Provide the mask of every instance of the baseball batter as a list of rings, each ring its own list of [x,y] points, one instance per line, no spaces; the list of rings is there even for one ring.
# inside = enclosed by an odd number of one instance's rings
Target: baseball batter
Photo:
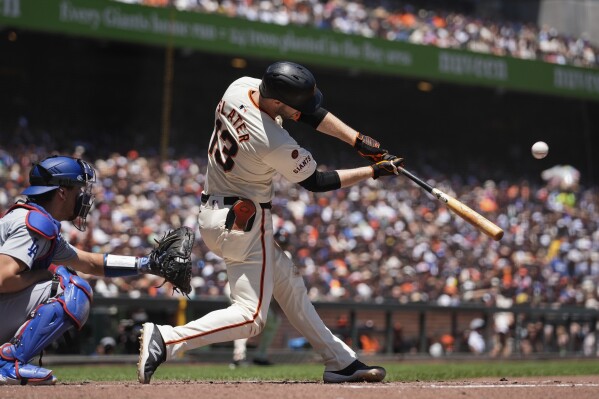
[[[403,160],[390,155],[372,138],[361,135],[321,107],[322,96],[310,71],[300,65],[290,62],[278,62],[269,66],[261,80],[248,77],[239,78],[229,86],[216,108],[214,129],[209,146],[207,174],[198,220],[201,236],[208,247],[226,261],[232,304],[228,308],[212,312],[199,319],[177,327],[147,323],[143,327],[137,376],[142,383],[148,383],[159,365],[182,351],[220,342],[250,337],[259,333],[264,326],[270,302],[273,296],[293,326],[306,337],[312,346],[322,357],[325,365],[324,383],[334,383],[363,381],[376,382],[384,380],[386,372],[382,367],[370,367],[359,361],[354,351],[332,334],[319,317],[308,297],[305,285],[297,268],[274,240],[271,213],[271,200],[274,194],[272,178],[277,173],[311,191],[327,191],[349,186],[366,179],[395,174]],[[346,170],[318,171],[314,157],[297,143],[281,125],[286,118],[306,123],[323,133],[333,136],[352,145],[365,157],[376,162],[372,165]]]

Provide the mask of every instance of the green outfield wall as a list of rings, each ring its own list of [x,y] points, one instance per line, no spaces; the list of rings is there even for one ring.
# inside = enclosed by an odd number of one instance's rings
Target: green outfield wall
[[[16,28],[161,46],[171,44],[177,47],[236,56],[258,57],[266,59],[287,59],[310,64],[336,67],[462,84],[502,88],[527,92],[595,100],[599,100],[599,69],[588,69],[461,51],[368,38],[309,28],[272,25],[216,15],[177,11],[169,8],[157,8],[126,4],[104,0],[0,0],[0,25],[5,28]]]

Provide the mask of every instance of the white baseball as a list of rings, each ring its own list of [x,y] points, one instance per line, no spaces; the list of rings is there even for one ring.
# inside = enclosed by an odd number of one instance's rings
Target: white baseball
[[[534,143],[531,149],[532,154],[534,158],[539,159],[541,159],[547,156],[549,148],[547,144],[546,143],[542,141],[537,141],[539,142]]]

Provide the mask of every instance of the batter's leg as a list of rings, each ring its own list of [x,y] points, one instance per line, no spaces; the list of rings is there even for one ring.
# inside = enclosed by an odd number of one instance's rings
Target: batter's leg
[[[270,348],[271,344],[275,337],[281,323],[281,316],[274,311],[273,312],[272,305],[269,310],[268,317],[264,330],[262,332],[258,346],[255,353],[253,363],[260,365],[269,365],[273,364],[268,360],[268,349]]]
[[[180,352],[220,342],[225,342],[257,335],[261,332],[265,324],[272,294],[273,284],[272,262],[273,256],[273,242],[271,234],[271,239],[264,242],[252,253],[250,258],[243,263],[237,262],[227,262],[227,269],[228,277],[231,288],[231,306],[221,310],[214,311],[183,326],[155,325],[151,323],[145,323],[142,331],[138,369],[138,380],[143,383],[149,383],[154,372],[161,363],[170,359]]]
[[[320,354],[324,361],[326,370],[342,370],[357,359],[356,353],[332,333],[326,326],[317,313],[307,294],[307,290],[300,272],[279,246],[275,244],[275,260],[274,269],[275,287],[273,293],[276,300],[292,325],[308,340],[316,352]]]
[[[227,266],[229,279],[231,286],[231,294],[232,304],[227,308],[211,312],[199,319],[190,322],[183,326],[174,327],[166,325],[159,325],[158,328],[166,344],[167,361],[179,352],[221,342],[226,342],[241,338],[247,338],[260,334],[265,324],[272,294],[272,273],[268,272],[269,268],[253,264],[234,264]]]

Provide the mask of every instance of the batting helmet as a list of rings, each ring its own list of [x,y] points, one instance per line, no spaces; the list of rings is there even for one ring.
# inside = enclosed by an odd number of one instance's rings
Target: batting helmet
[[[282,61],[273,64],[268,67],[262,79],[259,89],[262,97],[276,99],[293,108],[303,113],[308,114],[313,113],[320,108],[323,100],[323,95],[316,86],[315,78],[309,70],[298,64],[286,61]]]
[[[97,180],[94,168],[86,162],[80,159],[64,156],[51,156],[33,165],[29,175],[30,186],[23,191],[22,194],[32,198],[34,201],[35,196],[43,194],[57,189],[62,186],[67,187],[80,187],[85,188],[78,196],[72,218],[75,227],[83,231],[86,226],[86,218],[94,200],[94,196],[92,192],[93,183]]]

